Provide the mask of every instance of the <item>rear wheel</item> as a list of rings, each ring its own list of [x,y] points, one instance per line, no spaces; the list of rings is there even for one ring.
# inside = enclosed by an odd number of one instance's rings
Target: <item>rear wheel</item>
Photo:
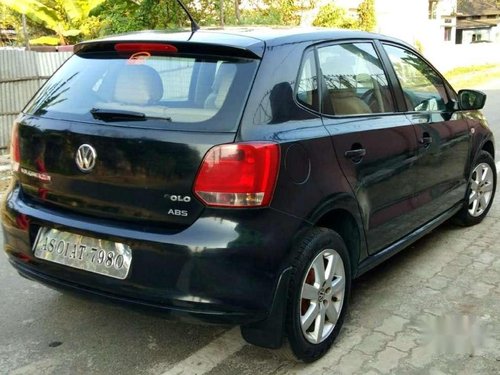
[[[351,281],[350,263],[346,247],[341,237],[334,231],[323,228],[314,228],[303,240],[296,251],[296,257],[294,261],[289,293],[287,313],[287,333],[291,349],[297,358],[306,362],[311,362],[323,356],[333,343],[342,326],[347,307]]]
[[[465,226],[469,226],[477,224],[482,221],[487,214],[492,204],[495,193],[497,176],[495,163],[491,155],[482,150],[475,162],[470,177],[467,192],[465,199],[464,205],[457,215],[455,221],[459,224]]]

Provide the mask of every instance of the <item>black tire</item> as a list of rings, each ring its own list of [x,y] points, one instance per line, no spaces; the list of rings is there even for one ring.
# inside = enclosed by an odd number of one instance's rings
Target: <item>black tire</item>
[[[336,232],[325,228],[314,228],[304,236],[295,249],[288,298],[287,309],[286,330],[290,346],[296,358],[305,362],[312,362],[322,357],[332,345],[342,326],[347,309],[351,286],[351,280],[350,261],[347,249],[343,240]],[[307,317],[308,312],[317,312],[325,318],[324,330],[319,335],[318,322],[315,318],[309,329],[303,328],[301,321],[301,316]],[[325,281],[320,288],[315,271],[320,263],[327,266],[324,275],[331,275],[327,272],[331,264],[336,264],[331,281]],[[311,280],[318,288],[310,291],[319,293],[317,299],[302,298],[303,283],[311,284]],[[344,275],[344,284],[343,299],[341,304],[339,300],[342,277],[341,267]],[[328,318],[340,309],[336,322]],[[306,326],[307,319],[304,319],[304,326]]]
[[[492,156],[487,151],[481,151],[473,164],[471,170],[466,194],[463,206],[453,219],[455,223],[462,226],[470,226],[478,224],[485,218],[489,211],[493,202],[496,188],[497,175],[495,163]],[[473,184],[477,179],[477,169],[485,166],[489,166],[491,173],[491,181],[485,181],[480,189],[485,189],[479,192],[481,194],[487,194],[486,189],[491,189],[491,194],[488,199],[486,207],[480,207],[477,211],[473,209],[473,203],[471,203],[471,199],[473,196]],[[476,212],[476,214],[472,215],[471,210]],[[475,187],[478,184],[474,184]]]

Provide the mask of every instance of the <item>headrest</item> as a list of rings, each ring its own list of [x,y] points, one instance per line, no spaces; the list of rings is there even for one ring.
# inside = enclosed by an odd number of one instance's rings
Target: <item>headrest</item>
[[[237,69],[235,64],[227,63],[222,63],[219,67],[216,73],[212,87],[212,92],[207,98],[205,102],[205,108],[220,108],[225,100],[230,88],[236,74]]]
[[[218,91],[221,87],[232,83],[233,80],[236,73],[236,68],[235,64],[222,63],[217,70],[216,74],[212,88],[214,91]]]
[[[122,103],[138,105],[151,104],[160,100],[163,96],[163,86],[162,81],[158,73],[152,68],[146,65],[125,65],[117,75],[114,93],[114,100]]]

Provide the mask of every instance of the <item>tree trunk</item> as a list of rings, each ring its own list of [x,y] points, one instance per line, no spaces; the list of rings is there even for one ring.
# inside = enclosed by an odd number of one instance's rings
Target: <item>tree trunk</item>
[[[237,24],[241,24],[240,13],[240,0],[234,0],[235,11],[235,15],[237,23]]]
[[[220,0],[220,26],[223,27],[224,27],[224,0]]]
[[[24,38],[25,46],[27,50],[30,50],[29,39],[28,31],[27,26],[27,22],[25,13],[23,13],[22,16],[23,37]]]

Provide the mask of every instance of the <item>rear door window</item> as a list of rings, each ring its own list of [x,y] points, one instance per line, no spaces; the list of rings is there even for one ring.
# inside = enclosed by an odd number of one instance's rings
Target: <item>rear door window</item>
[[[68,120],[112,123],[125,126],[148,127],[162,127],[187,130],[195,130],[232,131],[236,130],[258,64],[258,60],[207,56],[180,56],[143,54],[139,56],[121,54],[110,52],[94,52],[73,56],[47,83],[26,108],[28,114]]]
[[[296,93],[297,100],[302,104],[307,107],[314,110],[319,111],[319,99],[318,92],[317,71],[314,50],[309,50],[304,57],[299,78],[297,82]]]

